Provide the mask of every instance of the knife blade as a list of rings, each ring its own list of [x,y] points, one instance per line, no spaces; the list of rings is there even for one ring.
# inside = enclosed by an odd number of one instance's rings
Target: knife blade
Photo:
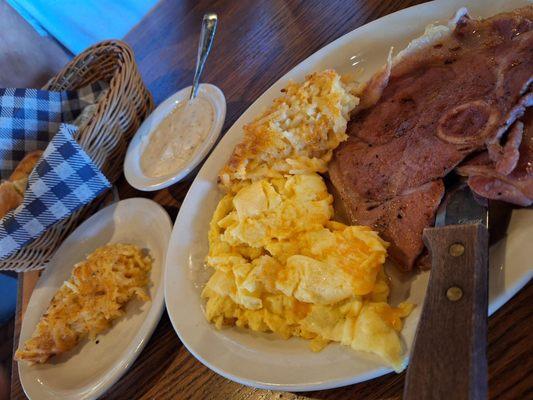
[[[440,227],[449,225],[468,224],[474,224],[479,223],[483,225],[488,229],[489,214],[488,211],[488,200],[480,197],[474,194],[466,183],[461,181],[459,184],[448,192],[438,209],[435,221],[435,226]]]
[[[434,228],[425,228],[423,237],[432,259],[429,283],[411,354],[404,392],[404,399],[487,399],[487,360],[486,356],[488,285],[488,212],[487,201],[476,197],[465,183],[461,183],[449,191],[438,210]]]

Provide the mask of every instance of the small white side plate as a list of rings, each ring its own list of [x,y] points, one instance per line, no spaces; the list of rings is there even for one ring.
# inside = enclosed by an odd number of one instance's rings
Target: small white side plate
[[[187,87],[172,95],[159,105],[141,125],[129,145],[124,164],[124,171],[126,179],[131,186],[143,191],[155,191],[173,185],[184,178],[204,159],[215,143],[222,129],[226,113],[226,103],[224,95],[218,87],[210,84],[201,84],[199,87],[198,96],[208,100],[213,108],[215,116],[213,125],[205,140],[196,150],[189,162],[184,168],[161,177],[148,177],[142,171],[140,163],[141,156],[153,131],[176,106],[180,102],[188,99],[192,87]]]
[[[18,365],[21,383],[28,398],[41,400],[64,399],[93,399],[99,397],[127,371],[148,341],[161,316],[164,306],[163,267],[172,225],[169,216],[161,206],[149,199],[135,198],[121,201],[105,208],[94,215],[77,228],[59,248],[45,271],[39,280],[30,300],[23,320],[20,340],[21,344],[30,337],[41,316],[47,308],[51,299],[64,281],[69,278],[74,264],[80,261],[97,248],[109,243],[130,243],[149,250],[154,260],[150,278],[149,294],[152,301],[144,302],[133,300],[126,306],[126,315],[114,322],[111,329],[97,337],[98,344],[94,341],[85,341],[69,352],[53,358],[47,364],[31,366],[21,361]]]

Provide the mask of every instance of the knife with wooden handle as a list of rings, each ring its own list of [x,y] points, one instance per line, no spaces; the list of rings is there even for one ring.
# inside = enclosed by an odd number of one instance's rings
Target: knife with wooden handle
[[[423,238],[433,260],[429,283],[411,354],[404,392],[404,400],[422,399],[438,400],[443,399],[486,399],[488,382],[486,349],[487,341],[488,262],[488,211],[486,205],[480,204],[466,185],[462,185],[448,193],[437,214],[435,228],[424,229]]]

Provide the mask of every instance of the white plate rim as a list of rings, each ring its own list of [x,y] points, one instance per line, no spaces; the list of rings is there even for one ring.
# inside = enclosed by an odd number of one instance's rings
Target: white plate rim
[[[159,322],[165,308],[164,293],[165,260],[168,249],[168,242],[163,245],[165,255],[160,265],[161,270],[160,274],[158,291],[152,296],[150,308],[137,334],[130,343],[129,347],[135,350],[126,352],[126,355],[110,370],[108,374],[89,390],[85,391],[82,396],[78,397],[80,400],[95,399],[101,396],[110,388],[129,370],[148,342]],[[58,249],[51,260],[51,264],[55,259],[57,254],[61,251],[62,247],[69,244],[69,238],[82,231],[99,219],[106,213],[111,213],[119,207],[129,208],[133,203],[139,203],[142,208],[153,208],[159,213],[166,226],[168,238],[171,234],[172,224],[170,217],[164,208],[159,204],[152,200],[144,198],[128,198],[109,205],[101,209],[86,220],[72,232]],[[31,393],[29,387],[30,382],[26,382],[24,369],[29,367],[20,362],[17,366],[21,384],[25,394],[30,400],[35,393]],[[35,287],[36,288],[52,273],[50,269],[46,269],[40,277]],[[25,328],[23,319],[21,328],[21,332]],[[31,296],[27,306],[29,307],[32,301]]]

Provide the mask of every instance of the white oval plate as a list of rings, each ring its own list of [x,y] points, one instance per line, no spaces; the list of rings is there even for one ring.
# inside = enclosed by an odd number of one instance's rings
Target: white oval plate
[[[209,222],[221,194],[216,185],[217,174],[242,136],[242,126],[269,105],[288,80],[303,80],[307,73],[332,67],[342,73],[350,72],[355,66],[364,66],[366,79],[384,64],[390,45],[401,50],[412,39],[422,34],[426,25],[433,22],[445,23],[461,7],[467,4],[472,16],[488,16],[526,4],[525,0],[492,1],[479,0],[469,2],[458,0],[441,0],[406,9],[379,19],[341,37],[302,62],[272,86],[240,117],[224,137],[201,169],[182,205],[173,230],[166,263],[165,295],[168,313],[175,329],[183,343],[196,358],[216,372],[234,381],[255,387],[277,390],[303,391],[333,388],[368,380],[391,372],[377,357],[361,352],[356,352],[345,346],[331,345],[319,353],[311,353],[305,341],[298,339],[283,340],[272,334],[259,334],[234,328],[218,331],[204,319],[200,297],[201,289],[211,273],[202,266],[208,251],[207,235]],[[533,213],[530,209],[513,212],[507,238],[491,250],[490,291],[490,313],[494,312],[524,286],[533,274],[531,239],[533,235]],[[417,275],[400,277],[393,273],[394,294],[393,302],[406,297],[418,305],[406,322],[402,333],[408,351],[411,346],[426,290],[428,272]]]
[[[196,150],[189,162],[184,168],[172,172],[167,175],[155,178],[146,176],[141,169],[140,162],[141,156],[148,143],[151,134],[162,121],[176,106],[180,102],[188,99],[192,87],[187,87],[172,95],[160,104],[141,125],[129,144],[124,163],[124,171],[126,179],[131,186],[143,191],[153,191],[162,189],[178,182],[187,176],[204,158],[212,148],[219,136],[225,119],[226,111],[226,102],[223,92],[216,86],[209,84],[200,84],[197,96],[207,99],[213,107],[215,118],[213,125],[206,138]]]
[[[144,303],[133,299],[126,307],[126,315],[114,322],[111,329],[97,337],[98,344],[94,341],[85,341],[69,352],[53,358],[47,364],[31,366],[23,362],[18,363],[20,379],[26,395],[31,399],[45,400],[66,399],[78,400],[98,398],[127,371],[146,344],[159,321],[164,307],[163,267],[172,225],[170,218],[164,209],[156,203],[147,199],[136,198],[120,201],[101,210],[83,223],[67,238],[56,252],[46,270],[40,278],[32,295],[23,320],[20,338],[20,344],[30,337],[41,316],[49,305],[51,299],[64,281],[69,278],[74,264],[80,261],[97,248],[109,243],[130,243],[149,250],[154,260],[150,278],[149,294],[152,301]]]

